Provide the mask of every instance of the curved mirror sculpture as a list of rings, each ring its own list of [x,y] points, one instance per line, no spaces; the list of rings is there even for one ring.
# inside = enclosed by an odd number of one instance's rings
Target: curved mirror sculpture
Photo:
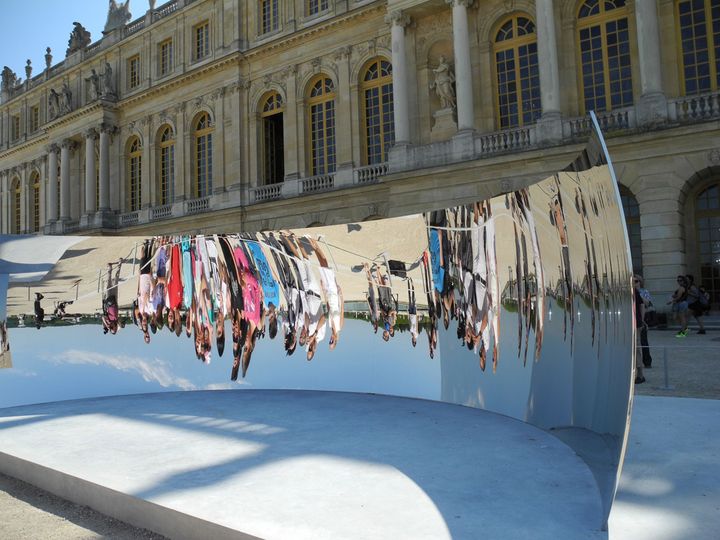
[[[566,169],[524,188],[488,199],[398,218],[309,229],[215,235],[166,235],[151,237],[5,237],[1,247],[0,285],[7,290],[7,304],[2,307],[3,368],[0,372],[0,407],[62,399],[160,390],[232,388],[292,388],[368,392],[418,397],[475,407],[510,416],[554,433],[586,460],[598,482],[607,519],[622,461],[631,399],[634,340],[630,257],[617,185],[601,139],[595,134],[582,154]]]

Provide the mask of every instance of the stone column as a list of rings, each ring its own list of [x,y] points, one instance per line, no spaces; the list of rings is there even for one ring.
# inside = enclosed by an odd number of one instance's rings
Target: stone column
[[[336,94],[337,112],[336,120],[344,128],[336,130],[337,147],[336,152],[336,185],[352,185],[353,177],[352,134],[356,128],[354,127],[350,102],[350,67],[349,60],[351,51],[350,47],[342,47],[335,53],[335,58],[338,75],[338,90]]]
[[[70,202],[70,151],[73,144],[70,139],[66,139],[61,142],[61,150],[60,165],[61,169],[60,190],[60,202],[61,206],[60,211],[60,220],[64,221],[70,219],[70,213],[71,209]]]
[[[109,180],[110,172],[110,158],[109,154],[110,140],[112,129],[110,126],[103,124],[100,129],[99,140],[99,177],[100,181],[99,192],[99,200],[100,206],[99,210],[104,211],[110,210],[110,184]]]
[[[298,154],[300,150],[298,144],[299,143],[297,134],[298,126],[298,121],[297,110],[298,104],[296,83],[297,69],[297,65],[292,65],[287,69],[285,111],[283,115],[284,157],[285,180],[293,180],[299,178],[299,174],[300,168]]]
[[[406,144],[410,142],[409,103],[406,47],[405,40],[405,28],[410,22],[410,18],[399,11],[394,11],[386,16],[386,22],[391,24],[392,57],[393,77],[393,97],[395,132],[395,138],[396,144]]]
[[[662,88],[660,49],[660,41],[656,0],[636,0],[635,5],[640,74],[641,78],[641,96],[637,111],[638,122],[643,125],[661,122],[667,118],[667,103]]]
[[[93,127],[85,132],[85,214],[91,214],[96,212],[96,200],[97,196],[96,189],[96,179],[95,144],[95,139],[97,132]]]
[[[57,153],[58,149],[57,145],[53,144],[47,147],[48,157],[48,195],[49,193],[48,201],[49,207],[47,213],[47,222],[50,223],[58,220],[57,208],[58,202],[58,194],[57,190],[58,178],[57,172],[58,164],[58,158]]]
[[[553,0],[536,0],[536,22],[539,76],[540,80],[541,104],[542,115],[538,123],[538,139],[542,141],[559,141],[562,137],[562,129],[560,105],[560,87],[554,12],[553,5]]]
[[[455,66],[456,90],[458,127],[459,131],[475,129],[471,62],[470,57],[470,46],[468,26],[467,8],[472,4],[474,0],[445,0],[452,5],[453,35],[453,43]]]

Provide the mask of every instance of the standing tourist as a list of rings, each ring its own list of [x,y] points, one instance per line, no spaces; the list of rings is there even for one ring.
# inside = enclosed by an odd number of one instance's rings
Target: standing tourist
[[[676,280],[678,287],[667,304],[672,304],[671,308],[676,317],[677,322],[679,322],[681,329],[675,336],[679,338],[683,338],[687,336],[687,325],[688,297],[687,290],[688,286],[687,279],[684,275],[679,275]]]
[[[706,334],[702,318],[708,307],[707,297],[703,294],[694,282],[694,275],[686,275],[687,282],[688,286],[687,291],[687,297],[688,309],[699,325],[699,329],[697,333],[702,335]]]
[[[652,362],[652,358],[650,352],[648,338],[648,326],[645,320],[645,314],[650,306],[652,305],[650,294],[644,287],[644,282],[643,277],[637,274],[633,276],[633,284],[634,290],[638,292],[644,308],[642,324],[640,328],[640,339],[642,354],[642,362],[645,368],[651,368]]]

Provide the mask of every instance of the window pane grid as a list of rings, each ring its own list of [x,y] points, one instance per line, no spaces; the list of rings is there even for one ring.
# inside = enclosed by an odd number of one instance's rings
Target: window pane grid
[[[696,229],[698,240],[698,250],[700,257],[700,283],[710,293],[711,303],[716,304],[720,301],[720,185],[716,184],[708,188],[698,195],[695,202],[697,211],[696,216]]]
[[[496,112],[500,129],[512,128],[536,122],[541,113],[537,48],[534,23],[525,17],[515,17],[504,24],[496,35],[495,42],[496,102]]]
[[[138,56],[136,56],[128,60],[128,85],[130,89],[134,88],[138,86],[140,82],[139,65],[140,60]]]
[[[313,175],[326,174],[334,172],[336,164],[335,137],[335,127],[334,86],[330,78],[321,78],[312,87],[310,93],[310,115],[311,163]]]
[[[19,184],[15,186],[14,195],[14,228],[15,226],[14,233],[20,233],[21,229],[21,193]]]
[[[161,44],[160,49],[160,74],[163,75],[170,73],[172,67],[173,59],[173,45],[171,40],[167,40]]]
[[[205,22],[195,27],[195,59],[202,59],[209,55],[209,23]]]
[[[685,95],[692,95],[715,90],[720,87],[720,0],[687,0],[678,3],[678,15],[680,31],[680,42],[682,61],[682,71]]]
[[[365,142],[366,164],[377,164],[387,161],[387,154],[394,141],[394,121],[392,75],[392,65],[388,61],[380,59],[371,63],[366,70],[363,79]]]
[[[260,9],[261,33],[267,33],[278,29],[279,17],[279,11],[278,0],[260,0]]]

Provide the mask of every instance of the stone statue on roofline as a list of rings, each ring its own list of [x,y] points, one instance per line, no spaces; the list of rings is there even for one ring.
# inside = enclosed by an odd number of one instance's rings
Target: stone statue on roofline
[[[129,22],[132,17],[129,8],[130,0],[127,0],[123,3],[119,3],[115,0],[109,0],[109,9],[106,23],[102,34],[106,34],[118,28],[122,27]]]
[[[2,72],[2,80],[1,87],[2,91],[7,91],[11,90],[17,86],[20,82],[15,72],[7,66],[5,66]]]
[[[91,42],[91,36],[90,32],[86,30],[82,24],[78,22],[73,22],[74,28],[70,35],[66,52],[66,57],[74,53],[87,47]]]

